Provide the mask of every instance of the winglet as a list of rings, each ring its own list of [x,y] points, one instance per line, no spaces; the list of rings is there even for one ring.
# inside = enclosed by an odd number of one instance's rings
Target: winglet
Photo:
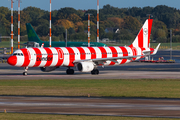
[[[152,54],[153,55],[155,55],[157,52],[161,43],[160,42]]]

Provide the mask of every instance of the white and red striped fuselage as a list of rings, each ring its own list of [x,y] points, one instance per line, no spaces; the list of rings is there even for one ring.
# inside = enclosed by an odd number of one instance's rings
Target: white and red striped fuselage
[[[50,47],[48,48],[25,48],[15,51],[13,55],[10,57],[12,57],[10,62],[9,60],[8,63],[14,66],[23,67],[50,67],[55,66],[57,67],[62,66],[71,67],[75,67],[75,65],[74,61],[83,60],[91,60],[101,58],[108,58],[119,57],[132,56],[143,55],[143,51],[154,51],[154,49],[153,48],[149,48],[129,47],[61,47],[63,48],[57,47]],[[129,59],[117,59],[114,63],[112,60],[108,60],[103,63],[104,64],[98,64],[101,65],[107,66],[112,65],[118,65],[131,62],[133,60],[136,60],[141,58],[145,56],[141,56],[141,57],[132,58],[132,60]]]
[[[97,68],[97,66],[103,66],[118,65],[128,63],[132,61],[132,60],[136,60],[149,55],[151,54],[155,55],[157,51],[160,45],[160,43],[155,50],[153,48],[149,48],[150,39],[150,35],[152,26],[153,19],[149,19],[147,20],[146,20],[139,33],[131,45],[127,47],[119,46],[121,47],[60,47],[38,48],[25,48],[15,51],[13,55],[12,56],[8,58],[8,63],[13,66],[24,67],[25,67],[25,72],[22,74],[27,75],[27,67],[40,67],[42,71],[48,72],[56,69],[57,67],[62,66],[68,67],[67,71],[65,72],[68,74],[74,74],[74,70],[69,68],[71,67],[75,67],[76,66],[79,71],[84,72],[90,72],[91,70],[91,74],[99,74],[99,72]]]

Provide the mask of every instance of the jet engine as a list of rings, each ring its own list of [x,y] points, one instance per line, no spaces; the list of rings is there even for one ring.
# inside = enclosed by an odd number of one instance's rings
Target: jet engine
[[[94,68],[94,64],[91,62],[81,62],[77,64],[77,69],[82,72],[89,72],[93,70]]]
[[[58,67],[40,67],[40,70],[44,72],[49,72],[54,70]]]

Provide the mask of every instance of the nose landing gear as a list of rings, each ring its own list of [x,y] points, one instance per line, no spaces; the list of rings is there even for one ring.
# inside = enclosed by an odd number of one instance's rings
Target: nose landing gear
[[[27,76],[27,73],[28,67],[25,67],[25,72],[22,73],[24,74],[22,75]]]

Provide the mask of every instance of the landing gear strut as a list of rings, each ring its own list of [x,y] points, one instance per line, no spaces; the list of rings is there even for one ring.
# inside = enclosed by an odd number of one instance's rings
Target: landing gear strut
[[[24,74],[22,75],[27,76],[27,73],[28,67],[25,67],[25,72],[22,73]]]
[[[67,74],[74,74],[74,69],[72,69],[68,68],[66,71]]]
[[[98,75],[99,74],[99,70],[97,69],[95,69],[91,71],[91,74],[94,75]]]

